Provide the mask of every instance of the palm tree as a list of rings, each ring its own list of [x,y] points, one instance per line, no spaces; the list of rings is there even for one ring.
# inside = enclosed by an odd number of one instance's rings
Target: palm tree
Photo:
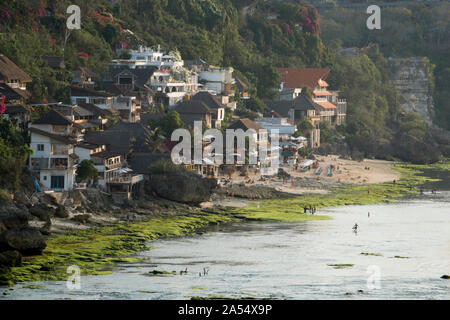
[[[147,135],[145,141],[146,144],[150,151],[150,152],[154,153],[161,146],[164,139],[164,138],[160,133],[160,128],[156,127],[152,132],[150,129],[150,134]]]

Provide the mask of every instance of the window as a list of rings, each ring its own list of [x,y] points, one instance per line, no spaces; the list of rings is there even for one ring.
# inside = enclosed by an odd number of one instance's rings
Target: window
[[[43,180],[46,181],[47,181],[47,176],[43,176]]]
[[[102,98],[91,98],[90,101],[90,103],[95,104],[106,104],[106,99]]]
[[[44,151],[44,144],[38,144],[37,147],[37,151]]]
[[[52,176],[51,179],[51,188],[54,189],[64,189],[64,176]]]

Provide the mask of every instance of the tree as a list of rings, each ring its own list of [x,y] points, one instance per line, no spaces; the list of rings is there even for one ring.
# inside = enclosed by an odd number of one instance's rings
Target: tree
[[[309,156],[309,152],[307,148],[305,147],[303,147],[299,149],[298,152],[298,153],[301,157],[306,158]]]
[[[107,121],[104,127],[106,128],[104,129],[108,129],[108,128],[112,127],[120,121],[120,117],[118,116],[108,116],[107,119]]]
[[[331,142],[333,135],[333,130],[331,127],[330,123],[327,121],[322,121],[319,123],[320,133],[320,137],[321,143]]]
[[[306,136],[314,129],[314,127],[310,120],[306,118],[303,118],[297,125],[297,127],[298,131],[301,135]]]
[[[148,125],[154,130],[154,129],[159,128],[162,135],[166,137],[170,137],[171,136],[173,131],[179,128],[183,128],[184,124],[179,115],[176,111],[169,111],[168,113],[158,118],[149,119]]]
[[[24,133],[17,129],[10,119],[5,118],[3,115],[0,115],[0,188],[10,189],[14,192],[17,188],[19,183],[19,179],[25,167],[26,161],[29,156],[32,152],[31,150],[25,142]]]
[[[78,165],[76,173],[76,181],[81,182],[85,181],[90,183],[92,181],[97,184],[98,178],[98,170],[95,168],[94,163],[92,160],[84,160]]]
[[[265,104],[257,97],[252,96],[250,99],[246,100],[244,104],[246,108],[252,111],[257,112],[263,113],[265,108]]]
[[[146,137],[145,142],[151,152],[153,153],[161,146],[164,139],[161,135],[161,133],[160,135],[161,129],[157,127]]]

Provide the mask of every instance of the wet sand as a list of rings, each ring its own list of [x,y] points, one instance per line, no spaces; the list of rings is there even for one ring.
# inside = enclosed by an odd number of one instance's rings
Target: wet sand
[[[303,172],[292,167],[280,165],[280,167],[293,178],[284,181],[276,176],[262,181],[260,179],[262,175],[250,169],[247,177],[241,176],[237,172],[232,175],[232,184],[261,185],[274,188],[279,191],[295,194],[300,194],[317,193],[321,194],[328,193],[328,188],[345,184],[355,184],[362,185],[386,182],[400,179],[400,173],[392,168],[392,165],[396,163],[391,161],[365,159],[361,161],[342,159],[337,156],[330,155],[328,156],[316,156],[322,171],[318,177],[313,169]],[[327,170],[330,165],[334,165],[336,169],[331,177],[327,177]],[[228,178],[223,175],[218,178]],[[247,183],[250,179],[251,183]]]

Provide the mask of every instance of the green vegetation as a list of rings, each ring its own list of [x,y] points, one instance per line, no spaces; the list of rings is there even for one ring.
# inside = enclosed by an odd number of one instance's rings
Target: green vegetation
[[[170,111],[166,114],[164,114],[159,117],[155,118],[150,118],[148,122],[148,126],[152,129],[159,129],[159,132],[164,136],[170,138],[173,131],[179,128],[183,128],[184,124],[179,115],[176,111]]]
[[[311,194],[299,196],[288,200],[263,200],[255,204],[251,204],[246,207],[233,210],[239,217],[258,220],[273,220],[290,222],[297,221],[330,219],[329,217],[318,215],[311,215],[303,214],[303,207],[315,206],[316,208],[333,207],[348,205],[355,205],[374,204],[386,202],[394,202],[398,198],[406,194],[417,194],[418,190],[415,186],[423,183],[427,181],[438,181],[437,179],[433,179],[417,175],[421,173],[420,166],[413,166],[405,164],[398,164],[393,167],[401,173],[401,179],[395,183],[389,182],[371,185],[344,185],[340,187],[333,188],[331,193],[325,194]]]
[[[332,71],[327,81],[335,88],[340,90],[340,96],[347,99],[348,104],[346,124],[336,128],[344,136],[352,154],[359,153],[368,158],[374,157],[391,160],[395,158],[422,164],[438,161],[442,155],[448,156],[450,151],[448,147],[449,142],[444,133],[426,124],[424,120],[415,113],[404,113],[400,106],[404,99],[389,83],[391,75],[388,63],[376,45],[364,49],[350,56],[344,56],[336,55],[331,66]],[[331,140],[332,132],[326,128],[325,135],[321,135],[321,139],[325,142]],[[336,48],[336,53],[341,49]]]
[[[46,288],[42,285],[25,285],[27,286],[23,286],[23,288],[31,289],[33,290],[42,289]]]
[[[0,204],[2,204],[7,203],[10,199],[9,195],[8,194],[5,190],[1,189],[0,190]]]
[[[89,182],[93,181],[95,184],[98,180],[98,170],[95,168],[94,163],[92,160],[83,160],[78,166],[76,172],[77,181],[79,182],[86,181],[84,182]]]
[[[324,13],[321,18],[321,23],[323,32],[322,39],[325,44],[332,46],[340,46],[344,48],[355,47],[364,48],[369,43],[378,44],[381,52],[387,57],[425,57],[425,64],[431,83],[430,89],[433,93],[436,110],[435,121],[442,128],[450,129],[450,110],[449,106],[450,96],[448,89],[450,85],[450,58],[448,54],[450,47],[449,21],[450,5],[447,1],[428,6],[424,3],[411,3],[402,8],[383,8],[382,19],[382,28],[378,30],[369,30],[365,27],[367,16],[365,11],[340,8],[335,8]]]
[[[18,129],[12,121],[0,114],[0,189],[7,189],[15,192],[18,187],[20,175],[25,167],[27,159],[32,152],[26,143],[25,133]]]
[[[295,135],[298,136],[302,136],[307,137],[311,134],[310,133],[314,128],[314,127],[310,120],[306,118],[305,118],[301,120],[300,121],[297,125],[297,128],[298,130]]]
[[[319,123],[320,133],[320,137],[321,143],[333,142],[332,141],[332,140],[335,134],[334,135],[333,129],[328,121],[322,121]]]
[[[184,173],[190,173],[191,171],[182,165],[177,165],[172,162],[172,161],[164,159],[160,159],[150,165],[150,173],[153,174]]]
[[[326,264],[329,266],[333,267],[335,269],[340,269],[349,268],[354,266],[354,264]]]
[[[279,84],[276,66],[291,65],[319,65],[328,58],[319,36],[320,30],[317,11],[300,3],[279,5],[266,3],[264,10],[278,12],[280,18],[275,21],[268,20],[262,12],[243,18],[238,6],[242,3],[226,0],[212,0],[208,1],[192,0],[152,0],[144,1],[124,0],[113,4],[100,0],[87,1],[81,0],[63,0],[56,3],[46,0],[20,0],[14,1],[0,0],[1,15],[0,20],[0,29],[6,36],[0,40],[2,51],[34,78],[32,86],[33,102],[55,99],[67,102],[68,94],[67,86],[71,75],[68,71],[50,69],[39,57],[43,55],[57,55],[64,56],[68,70],[72,70],[80,66],[86,66],[98,73],[106,70],[105,62],[116,56],[114,50],[121,47],[134,48],[141,44],[154,46],[161,45],[169,50],[179,50],[183,59],[202,59],[211,64],[227,67],[231,66],[238,70],[241,78],[250,85],[250,95],[266,99],[274,97]],[[69,32],[65,30],[66,8],[72,4],[80,5],[82,18],[82,29]],[[126,50],[121,56],[128,55]]]
[[[158,127],[151,131],[151,133],[146,137],[145,142],[145,143],[149,149],[149,151],[153,153],[158,150],[158,149],[162,144],[164,139],[161,135],[160,133],[161,129]]]
[[[150,275],[176,275],[177,273],[178,272],[174,271],[169,272],[169,271],[154,270],[149,272]]]
[[[276,98],[280,80],[276,67],[331,67],[329,81],[333,89],[338,89],[348,102],[348,123],[339,129],[352,153],[372,157],[429,163],[439,160],[441,155],[450,156],[450,150],[440,133],[433,130],[422,121],[400,111],[401,98],[389,84],[390,74],[386,56],[427,56],[423,60],[430,78],[436,104],[436,124],[450,128],[448,112],[450,75],[448,24],[446,17],[450,6],[445,3],[428,8],[420,4],[405,8],[386,8],[383,14],[383,30],[369,31],[365,26],[366,12],[341,9],[327,11],[321,19],[314,8],[299,1],[246,1],[247,4],[258,4],[253,13],[246,15],[240,10],[244,6],[241,1],[221,0],[152,0],[144,1],[124,0],[113,4],[103,1],[64,0],[54,4],[49,1],[27,0],[8,1],[0,0],[0,9],[7,8],[8,12],[0,17],[0,30],[5,36],[0,39],[1,50],[34,78],[31,87],[34,102],[53,99],[67,102],[70,71],[80,66],[86,66],[98,73],[106,70],[106,62],[115,56],[115,48],[135,48],[141,44],[153,46],[160,45],[173,52],[178,51],[184,59],[203,59],[210,64],[234,68],[238,76],[249,85],[251,99],[244,102],[237,98],[236,115],[253,119],[263,110],[262,100]],[[70,3],[80,5],[82,12],[82,29],[65,33],[65,10]],[[160,127],[163,135],[169,137],[172,131],[182,125],[176,115],[170,113],[161,119],[151,120],[150,128]],[[68,70],[55,70],[47,67],[39,55],[64,55]],[[366,46],[368,42],[379,45],[367,48],[352,56],[340,56],[341,47]],[[321,137],[324,142],[330,141],[334,132],[325,128]],[[411,132],[404,129],[412,124],[425,130]],[[328,47],[322,43],[320,22],[323,26],[323,38]]]
[[[246,220],[294,222],[298,221],[331,219],[326,216],[305,214],[301,213],[304,205],[312,205],[318,208],[357,204],[374,204],[384,202],[392,202],[403,195],[417,193],[416,185],[429,181],[437,181],[423,176],[419,176],[422,172],[420,166],[403,164],[398,164],[394,167],[402,173],[401,179],[395,183],[384,183],[366,186],[346,186],[334,189],[332,193],[324,195],[311,195],[301,196],[284,200],[264,200],[244,208],[230,209],[217,209],[213,212],[201,212],[197,211],[177,216],[152,218],[147,221],[128,224],[124,223],[88,230],[81,230],[68,234],[54,234],[47,241],[47,246],[42,255],[29,257],[24,257],[22,266],[13,268],[8,273],[0,274],[0,284],[11,285],[18,282],[31,281],[60,280],[67,280],[66,268],[71,265],[78,265],[81,269],[83,275],[90,274],[96,275],[110,273],[116,263],[125,263],[140,262],[140,257],[128,257],[134,252],[144,250],[150,250],[146,243],[151,240],[161,237],[180,236],[197,231],[210,225]],[[444,167],[450,165],[450,160],[438,165]]]
[[[145,243],[158,237],[181,236],[209,225],[237,221],[235,217],[226,213],[218,214],[197,212],[182,216],[153,218],[148,221],[130,224],[121,223],[116,225],[89,230],[79,231],[67,234],[52,235],[47,241],[47,246],[42,255],[23,258],[22,266],[13,268],[9,273],[0,275],[0,284],[10,285],[17,282],[32,281],[66,280],[68,276],[66,272],[67,267],[71,265],[79,266],[83,275],[90,274],[98,275],[110,273],[115,263],[123,263],[140,262],[140,257],[125,257],[135,252],[147,249]]]

